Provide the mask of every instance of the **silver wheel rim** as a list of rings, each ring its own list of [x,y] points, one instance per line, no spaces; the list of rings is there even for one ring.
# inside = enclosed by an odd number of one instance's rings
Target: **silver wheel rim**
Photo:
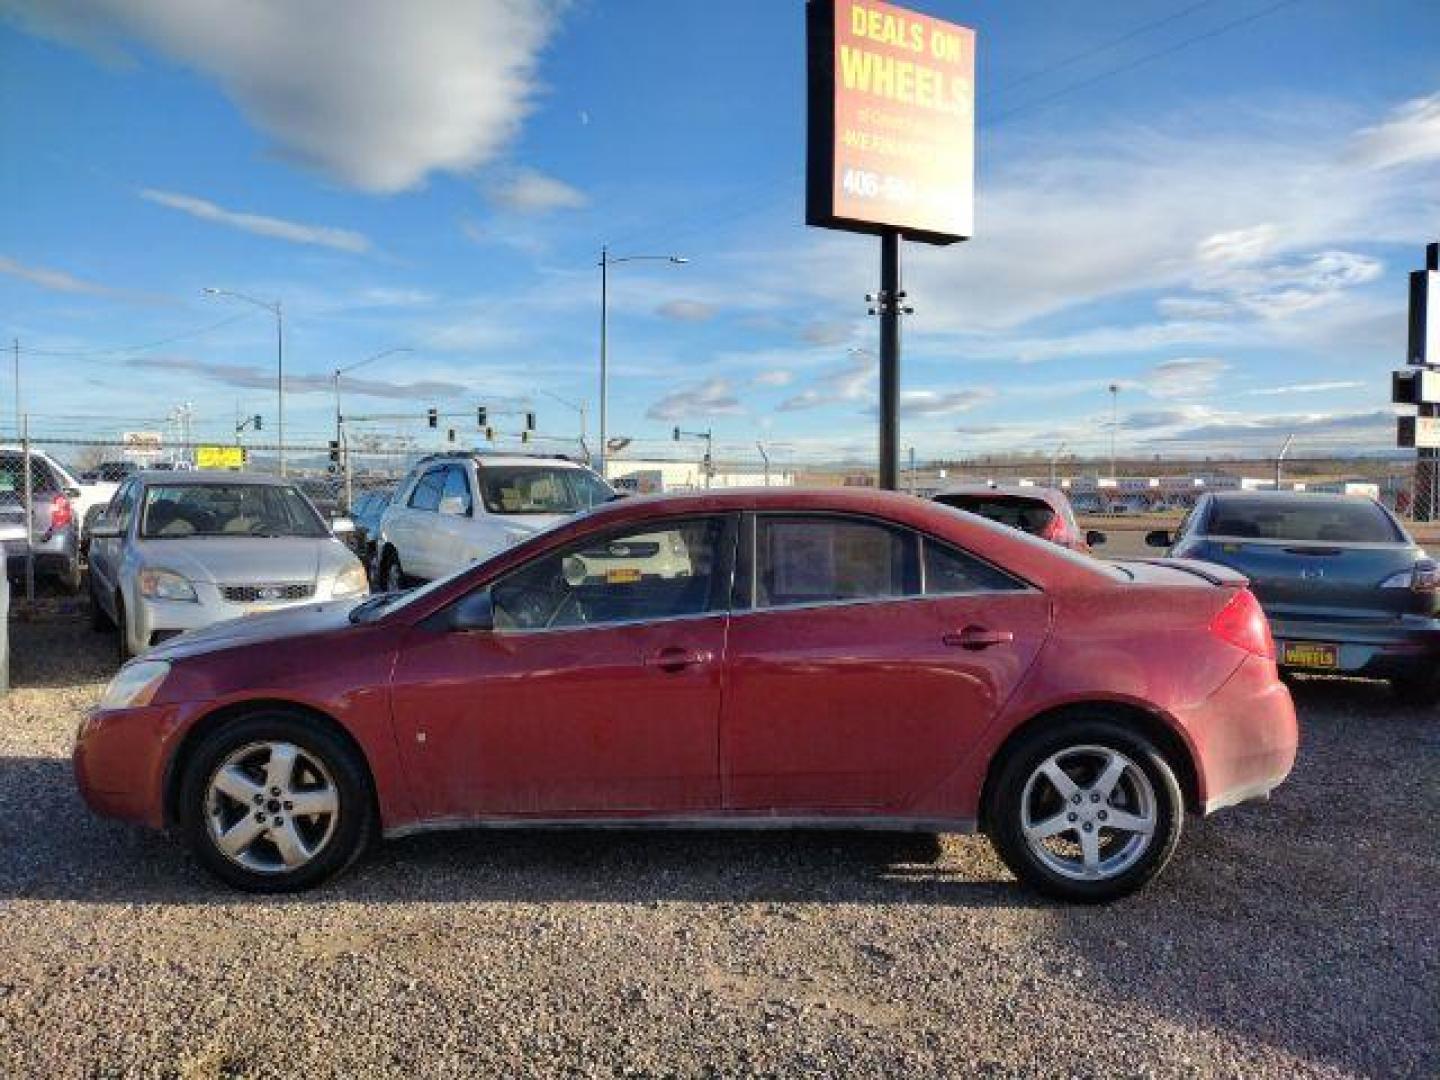
[[[1048,757],[1032,772],[1023,790],[1021,802],[1022,832],[1030,851],[1045,867],[1070,880],[1101,881],[1116,877],[1133,867],[1151,847],[1158,823],[1157,800],[1149,777],[1132,759],[1110,747],[1083,745],[1064,749]]]
[[[254,872],[276,874],[292,872],[312,862],[332,840],[339,818],[339,795],[332,778],[319,758],[290,742],[253,742],[230,753],[211,776],[207,789],[205,813],[208,832],[217,849],[232,863]]]

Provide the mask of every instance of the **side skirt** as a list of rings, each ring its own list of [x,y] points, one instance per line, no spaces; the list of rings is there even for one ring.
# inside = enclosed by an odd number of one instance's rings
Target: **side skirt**
[[[977,832],[977,823],[972,819],[815,815],[717,815],[682,816],[621,816],[557,818],[521,817],[431,819],[383,830],[384,838],[391,839],[427,832],[479,829],[545,830],[682,830],[715,831],[802,830],[919,832],[967,834]]]

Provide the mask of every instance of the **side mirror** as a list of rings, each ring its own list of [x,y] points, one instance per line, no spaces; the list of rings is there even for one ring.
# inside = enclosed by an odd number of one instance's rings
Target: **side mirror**
[[[333,534],[339,536],[355,533],[356,527],[355,523],[351,518],[342,516],[338,516],[331,519],[330,527]]]
[[[1086,544],[1091,547],[1095,547],[1103,545],[1107,542],[1107,534],[1101,531],[1095,530],[1088,530],[1085,535]]]
[[[89,532],[91,539],[117,538],[121,536],[121,529],[118,522],[113,519],[108,513],[103,513],[96,517],[89,527]]]
[[[447,622],[449,631],[461,633],[486,633],[494,630],[494,615],[493,602],[488,589],[482,589],[471,593],[459,601],[450,608]]]
[[[1169,548],[1172,544],[1173,540],[1171,534],[1168,530],[1155,530],[1148,533],[1145,538],[1147,546],[1158,548]]]

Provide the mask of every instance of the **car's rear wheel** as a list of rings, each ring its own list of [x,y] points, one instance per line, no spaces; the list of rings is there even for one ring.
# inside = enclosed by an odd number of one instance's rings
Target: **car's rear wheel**
[[[78,554],[76,554],[64,567],[57,576],[57,581],[61,589],[67,594],[73,596],[80,591],[82,583],[82,570]]]
[[[179,804],[181,828],[193,852],[205,868],[235,888],[253,892],[290,892],[310,888],[344,871],[358,858],[373,837],[376,819],[372,789],[361,757],[346,741],[312,721],[286,712],[266,711],[223,724],[206,737],[189,758],[182,777]]]
[[[394,592],[402,591],[405,587],[406,577],[398,553],[391,549],[387,549],[381,561],[380,586],[383,591]]]
[[[992,783],[986,813],[987,831],[1007,865],[1023,883],[1047,895],[1070,901],[1095,903],[1111,901],[1139,889],[1162,869],[1178,845],[1183,819],[1183,797],[1173,770],[1155,746],[1142,735],[1105,717],[1071,719],[1038,730],[1008,753]]]

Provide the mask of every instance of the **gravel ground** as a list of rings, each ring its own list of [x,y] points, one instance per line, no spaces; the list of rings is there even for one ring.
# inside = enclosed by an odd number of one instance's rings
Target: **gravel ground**
[[[435,834],[387,844],[341,881],[301,899],[251,899],[213,885],[170,840],[91,818],[75,794],[67,757],[73,728],[110,673],[110,642],[69,621],[15,626],[15,690],[0,712],[0,1077],[381,1075],[774,1076],[1078,1075],[1440,1075],[1440,841],[1440,717],[1395,706],[1378,685],[1315,680],[1297,686],[1305,740],[1297,773],[1272,801],[1190,824],[1178,858],[1145,894],[1105,909],[1062,909],[1020,892],[982,838],[889,838],[870,835]]]

